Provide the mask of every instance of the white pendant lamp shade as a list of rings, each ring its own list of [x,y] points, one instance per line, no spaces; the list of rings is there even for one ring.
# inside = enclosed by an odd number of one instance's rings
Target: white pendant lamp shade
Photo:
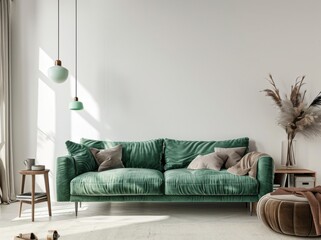
[[[60,59],[59,60],[60,44],[60,0],[58,0],[58,58],[55,62],[55,65],[49,68],[48,71],[48,78],[57,83],[63,83],[68,77],[68,72],[69,74],[69,70],[62,66],[62,63]]]
[[[78,73],[77,64],[77,56],[78,46],[77,29],[77,21],[78,23],[77,14],[77,0],[75,0],[75,96],[72,102],[69,103],[69,109],[72,110],[82,110],[84,107],[82,102],[78,101],[77,92],[77,77]]]
[[[57,83],[63,83],[68,77],[69,71],[65,67],[61,66],[61,62],[60,60],[56,60],[55,63],[55,65],[49,68],[48,71],[48,78]]]

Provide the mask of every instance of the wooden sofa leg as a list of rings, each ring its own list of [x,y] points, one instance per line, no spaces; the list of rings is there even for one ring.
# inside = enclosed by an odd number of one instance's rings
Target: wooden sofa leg
[[[77,218],[78,215],[78,202],[75,202],[75,214]]]
[[[79,202],[79,207],[82,208],[82,202]]]

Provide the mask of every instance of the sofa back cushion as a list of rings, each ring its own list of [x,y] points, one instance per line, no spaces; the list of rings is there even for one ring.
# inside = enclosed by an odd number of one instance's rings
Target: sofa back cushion
[[[163,152],[163,139],[159,139],[146,141],[134,142],[114,141],[110,141],[94,140],[82,138],[81,143],[88,147],[92,148],[103,149],[107,149],[113,147],[117,145],[122,145],[122,162],[126,168],[142,168],[153,169],[161,171],[163,170],[162,164],[161,164]]]
[[[222,141],[188,141],[169,139],[164,139],[165,149],[165,170],[167,170],[187,167],[193,159],[199,155],[205,155],[214,152],[214,148],[217,147],[226,148],[245,147],[248,149],[249,142],[249,138],[246,137],[242,138],[234,139]]]

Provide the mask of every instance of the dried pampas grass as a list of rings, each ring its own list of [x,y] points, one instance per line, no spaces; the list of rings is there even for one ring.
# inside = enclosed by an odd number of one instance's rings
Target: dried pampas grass
[[[273,87],[270,89],[264,89],[263,92],[265,92],[266,96],[271,97],[274,102],[279,109],[278,124],[283,128],[284,128],[288,136],[288,140],[293,140],[297,133],[300,133],[306,137],[321,136],[321,91],[312,101],[309,106],[305,101],[306,90],[302,91],[302,87],[305,83],[304,82],[305,76],[298,77],[295,82],[291,87],[290,95],[285,95],[285,99],[280,98],[280,93],[271,74],[270,73],[268,81]]]

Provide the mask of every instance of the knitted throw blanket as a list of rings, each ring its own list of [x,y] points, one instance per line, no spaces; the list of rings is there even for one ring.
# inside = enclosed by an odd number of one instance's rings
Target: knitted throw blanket
[[[315,186],[317,187],[306,189],[308,188],[280,188],[276,190],[277,191],[271,193],[271,195],[283,195],[292,194],[297,196],[304,197],[308,200],[310,207],[316,231],[317,235],[321,235],[321,186]]]
[[[257,172],[257,167],[258,159],[261,157],[266,156],[270,156],[266,154],[259,152],[252,152],[248,153],[235,165],[227,169],[227,173],[228,172],[235,175],[244,175],[248,174],[250,177],[255,178],[256,178]]]

